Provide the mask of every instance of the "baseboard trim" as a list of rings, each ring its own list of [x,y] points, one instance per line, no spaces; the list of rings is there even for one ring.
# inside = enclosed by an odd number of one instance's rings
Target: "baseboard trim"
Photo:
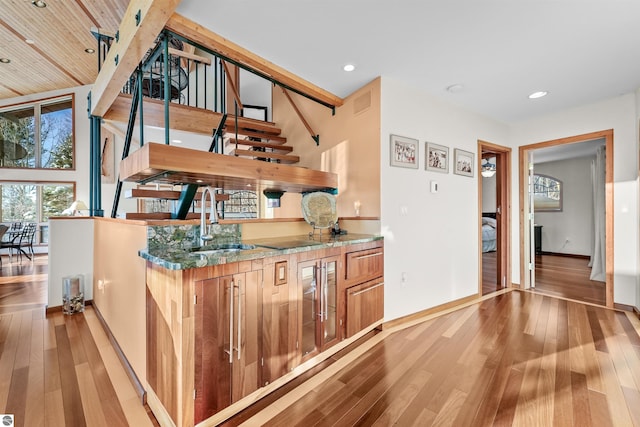
[[[110,341],[127,375],[137,394],[141,400],[142,405],[147,404],[147,393],[129,362],[100,312],[97,306],[93,304],[93,308],[95,313]]]
[[[546,251],[542,251],[540,255],[547,255],[572,258],[584,259],[589,260],[591,256],[587,255],[570,254],[564,253],[550,252]]]
[[[405,316],[386,322],[381,325],[381,330],[387,330],[425,317],[431,315],[451,309],[473,301],[479,300],[479,296],[475,294],[455,300],[436,306],[427,309],[422,311]]]
[[[636,314],[636,315],[640,317],[640,313],[637,308],[631,305],[629,305],[618,303],[614,303],[614,309],[631,312]]]

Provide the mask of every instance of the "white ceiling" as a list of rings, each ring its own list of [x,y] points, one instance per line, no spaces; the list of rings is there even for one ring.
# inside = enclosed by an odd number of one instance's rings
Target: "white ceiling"
[[[416,0],[412,1],[350,0],[215,0],[183,0],[177,12],[276,64],[339,96],[343,97],[378,76],[400,79],[443,99],[499,121],[513,122],[631,92],[640,87],[640,0]],[[528,94],[539,90],[549,91],[549,96],[536,100],[528,100]],[[460,83],[465,87],[457,93],[448,93],[445,87]],[[353,63],[358,67],[351,74],[341,70],[345,63]]]

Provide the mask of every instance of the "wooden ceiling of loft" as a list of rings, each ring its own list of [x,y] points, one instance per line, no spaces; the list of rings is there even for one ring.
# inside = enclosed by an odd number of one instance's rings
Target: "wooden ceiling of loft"
[[[88,48],[97,49],[97,41],[91,33],[91,28],[99,28],[110,33],[116,33],[130,0],[44,0],[46,7],[40,8],[33,5],[31,0],[1,0],[0,5],[0,58],[9,58],[11,63],[0,63],[0,99],[5,99],[53,90],[70,88],[94,83],[98,74],[97,53],[89,54],[84,51]],[[27,43],[26,40],[32,40],[33,44]]]

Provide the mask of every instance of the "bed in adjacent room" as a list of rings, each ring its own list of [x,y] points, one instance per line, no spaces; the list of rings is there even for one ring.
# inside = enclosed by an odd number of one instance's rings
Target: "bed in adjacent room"
[[[496,229],[497,223],[495,217],[495,213],[491,214],[483,213],[482,222],[482,252],[489,252],[496,251],[497,247],[497,234]]]

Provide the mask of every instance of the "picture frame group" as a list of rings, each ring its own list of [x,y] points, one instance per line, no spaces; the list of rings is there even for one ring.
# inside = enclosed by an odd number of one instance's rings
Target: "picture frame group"
[[[419,169],[419,140],[417,139],[391,134],[390,137],[390,166]],[[427,141],[425,144],[425,170],[442,173],[449,174],[450,154],[450,149],[446,146]],[[455,148],[453,152],[453,173],[462,176],[473,177],[475,172],[475,153],[464,150]]]

